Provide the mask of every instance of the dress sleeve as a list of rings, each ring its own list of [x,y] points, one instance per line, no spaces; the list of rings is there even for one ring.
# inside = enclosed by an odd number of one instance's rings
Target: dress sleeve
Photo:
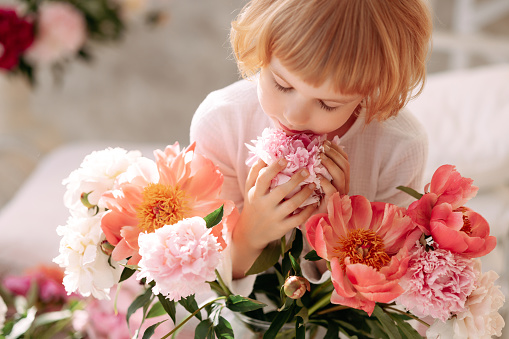
[[[235,119],[232,119],[231,114],[235,114],[230,106],[223,102],[212,92],[198,108],[192,120],[190,130],[190,143],[196,142],[196,151],[214,162],[223,175],[224,179],[221,194],[222,199],[232,200],[240,211],[243,205],[243,184],[238,176],[239,156],[238,147],[245,146],[242,140],[242,133],[234,124]],[[242,279],[232,280],[232,263],[229,245],[222,253],[223,258],[218,270],[224,282],[233,293],[245,296],[249,295],[253,288],[256,275],[248,276]]]

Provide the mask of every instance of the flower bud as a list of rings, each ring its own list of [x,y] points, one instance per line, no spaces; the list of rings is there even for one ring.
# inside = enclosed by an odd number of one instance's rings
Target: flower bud
[[[303,277],[297,276],[291,276],[286,279],[284,286],[284,292],[287,297],[294,299],[299,299],[305,294],[306,290],[310,292],[310,284],[308,280]]]
[[[100,245],[101,249],[103,253],[109,256],[111,255],[115,247],[106,240],[103,240]]]

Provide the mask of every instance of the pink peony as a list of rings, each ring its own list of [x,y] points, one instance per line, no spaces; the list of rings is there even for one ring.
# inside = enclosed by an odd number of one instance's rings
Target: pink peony
[[[424,247],[419,247],[413,255],[409,263],[408,270],[405,278],[401,280],[401,284],[405,291],[396,302],[404,306],[415,315],[419,317],[431,316],[445,322],[451,315],[464,310],[467,297],[473,290],[476,277],[472,260],[443,249],[436,249],[432,251],[426,251]]]
[[[331,299],[332,303],[344,305],[366,311],[370,316],[373,311],[376,302],[390,302],[403,293],[403,289],[399,284],[400,278],[405,275],[410,258],[408,251],[420,237],[421,232],[404,213],[404,209],[391,204],[376,202],[370,203],[364,196],[341,196],[336,192],[328,202],[328,214],[318,214],[311,217],[306,224],[306,233],[308,241],[320,257],[327,259],[330,263],[334,289]]]
[[[39,9],[37,24],[37,34],[34,43],[27,52],[27,58],[36,62],[49,64],[75,55],[84,44],[86,40],[86,22],[81,12],[72,5],[67,3],[58,2],[47,2],[42,4]]]
[[[177,301],[192,294],[209,290],[209,285],[205,282],[215,280],[215,269],[219,264],[221,256],[220,252],[221,246],[206,226],[204,219],[199,217],[195,217],[182,220],[173,225],[167,225],[156,230],[152,233],[140,233],[138,241],[140,248],[139,252],[142,258],[139,263],[140,271],[137,276],[138,280],[146,278],[147,282],[155,281],[156,285],[152,288],[153,294],[161,294],[172,300]]]
[[[27,271],[25,275],[17,276],[12,275],[5,277],[3,284],[4,288],[8,290],[15,295],[27,297],[32,284],[36,283],[38,290],[38,302],[40,302],[46,310],[51,310],[57,308],[62,305],[68,300],[68,296],[63,284],[64,271],[56,266],[41,265]]]
[[[75,330],[87,336],[87,338],[102,339],[129,339],[133,337],[134,331],[139,328],[143,318],[141,308],[132,315],[129,321],[129,328],[126,320],[126,316],[130,305],[135,298],[145,290],[135,279],[128,279],[119,286],[112,287],[108,300],[100,300],[93,298],[88,299],[84,309],[75,311],[73,317],[72,325]],[[175,327],[168,320],[157,328],[154,337],[161,338]],[[140,333],[144,333],[147,328],[153,324],[164,319],[163,317],[146,319],[142,325]]]
[[[29,21],[23,18],[20,18],[14,10],[7,8],[0,8],[0,69],[10,70],[17,66],[19,62],[19,58],[32,43],[34,39],[33,24]]]
[[[277,129],[266,128],[258,139],[252,141],[253,145],[246,144],[252,155],[246,162],[247,166],[252,166],[259,158],[269,165],[284,157],[288,162],[286,168],[277,175],[273,180],[271,184],[271,189],[290,180],[291,176],[301,169],[306,169],[310,174],[300,185],[295,191],[290,193],[288,197],[293,196],[303,186],[312,183],[316,185],[315,193],[310,196],[300,207],[303,207],[320,201],[323,194],[318,176],[320,174],[328,180],[333,179],[326,168],[321,164],[320,153],[323,152],[323,143],[326,139],[326,135],[302,134],[287,136],[283,130]],[[334,138],[333,142],[339,145],[339,138]]]
[[[222,246],[226,246],[224,236],[227,230],[226,225],[234,225],[234,220],[238,215],[233,202],[219,199],[219,195],[223,180],[223,176],[212,162],[206,158],[194,152],[195,144],[181,151],[178,142],[171,146],[166,147],[164,152],[159,150],[155,151],[156,162],[144,162],[129,167],[126,172],[118,176],[114,189],[104,193],[99,202],[109,209],[101,221],[101,227],[109,243],[115,246],[111,257],[117,261],[130,257],[129,264],[137,264],[141,258],[139,253],[138,234],[145,232],[150,233],[166,225],[172,225],[185,218],[196,216],[204,217],[224,204],[224,212],[223,221],[214,227],[212,231]]]
[[[426,335],[429,339],[441,338],[462,339],[488,339],[494,336],[500,337],[505,323],[503,318],[498,311],[503,306],[505,299],[504,294],[500,291],[500,287],[494,284],[498,276],[494,271],[489,271],[481,274],[480,261],[476,260],[477,279],[475,283],[475,288],[471,294],[467,298],[464,311],[460,312],[445,322],[437,321],[427,330]]]
[[[445,165],[438,168],[432,178],[431,183],[425,187],[431,190],[409,206],[407,213],[426,235],[431,235],[440,248],[471,257],[481,257],[492,251],[496,245],[496,238],[490,235],[489,223],[479,214],[462,205],[475,195],[478,189],[471,185],[473,180],[461,177],[452,165]]]

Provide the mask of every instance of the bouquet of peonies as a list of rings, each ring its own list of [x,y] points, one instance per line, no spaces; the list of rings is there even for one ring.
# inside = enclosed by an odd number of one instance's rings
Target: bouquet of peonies
[[[58,76],[66,63],[75,58],[86,60],[91,60],[90,45],[94,42],[114,41],[121,38],[126,30],[127,22],[133,20],[135,16],[146,16],[150,23],[156,23],[164,17],[161,9],[150,9],[146,0],[91,0],[83,2],[70,0],[56,1],[45,0],[39,1],[21,0],[17,6],[0,7],[0,68],[11,73],[18,72],[27,77],[33,84],[35,80],[35,69],[42,65],[50,65]]]
[[[61,237],[60,254],[54,261],[66,270],[63,282],[67,293],[108,300],[114,288],[119,292],[131,281],[138,282],[139,294],[132,299],[125,315],[132,337],[150,338],[155,332],[159,339],[181,334],[190,329],[182,326],[192,319],[198,322],[194,330],[196,338],[232,338],[235,334],[229,319],[232,311],[245,327],[268,338],[340,337],[383,338],[437,338],[446,334],[448,338],[487,338],[501,333],[504,322],[498,311],[505,301],[496,283],[496,272],[482,272],[479,259],[494,249],[497,240],[489,234],[489,225],[481,215],[464,206],[478,191],[470,179],[464,178],[450,165],[439,167],[423,195],[405,187],[398,187],[417,198],[407,209],[383,202],[371,202],[361,196],[334,195],[328,200],[327,213],[314,215],[305,223],[305,230],[296,229],[268,252],[264,251],[250,272],[257,274],[252,294],[244,296],[232,294],[219,275],[238,212],[232,202],[218,198],[224,178],[211,161],[194,151],[194,144],[182,150],[177,143],[154,152],[154,160],[144,157],[138,152],[117,148],[94,152],[63,182],[67,187],[65,202],[71,215],[66,226],[58,226],[57,232]],[[263,161],[283,156],[307,167],[310,173],[326,175],[317,160],[325,137],[300,136],[287,140],[276,132],[262,136],[252,149]],[[311,267],[323,274],[321,279],[311,284],[305,273]],[[218,295],[199,304],[196,294],[212,289]],[[265,149],[260,145],[271,145],[266,157],[257,151]],[[141,321],[135,322],[132,315],[141,311]],[[178,315],[177,308],[185,312],[185,316]]]
[[[94,152],[85,157],[80,167],[71,173],[64,183],[67,187],[64,200],[71,214],[66,225],[57,227],[57,233],[62,237],[59,256],[53,260],[65,270],[63,283],[68,294],[77,293],[85,297],[91,296],[100,300],[109,299],[113,288],[121,291],[129,280],[137,281],[141,291],[128,308],[125,317],[129,328],[134,328],[131,316],[138,310],[142,310],[142,319],[128,337],[137,337],[143,333],[143,338],[150,338],[167,319],[159,321],[147,327],[145,323],[146,319],[168,315],[176,326],[171,326],[164,338],[181,330],[182,326],[194,316],[200,321],[195,333],[215,332],[218,336],[233,335],[231,325],[218,311],[224,306],[236,312],[253,310],[265,306],[261,303],[241,296],[232,295],[223,282],[217,271],[222,261],[222,252],[228,245],[232,227],[239,215],[232,201],[218,199],[224,177],[212,162],[194,151],[195,144],[182,150],[176,142],[164,150],[154,150],[155,160],[144,157],[137,151],[129,151],[119,148],[112,148]],[[205,292],[211,288],[220,296],[199,307],[194,294]],[[180,305],[191,314],[181,322],[177,322],[176,305]],[[205,318],[200,314],[204,308],[209,315]]]

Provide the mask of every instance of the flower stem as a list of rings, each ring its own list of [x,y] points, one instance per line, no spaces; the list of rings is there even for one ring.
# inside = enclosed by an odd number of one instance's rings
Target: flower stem
[[[332,291],[324,296],[315,304],[308,309],[308,315],[310,316],[316,311],[322,307],[330,303],[330,298],[332,294]]]
[[[316,313],[319,315],[330,313],[341,310],[350,308],[350,307],[342,305],[339,305],[332,307],[322,311]]]
[[[232,293],[224,282],[224,281],[221,276],[217,269],[216,268],[215,272],[217,279],[218,282],[221,287],[226,294],[227,295],[231,295]]]
[[[406,312],[390,306],[387,306],[383,309],[391,310],[407,316],[419,322],[428,327],[430,327],[430,324],[427,323],[421,319],[411,314]]]
[[[323,283],[317,288],[311,292],[311,296],[312,298],[314,297],[320,292],[324,289],[332,285],[332,282],[329,278],[329,280]]]
[[[223,296],[216,298],[205,304],[199,308],[191,314],[180,323],[171,331],[161,338],[162,339],[168,338],[168,337],[174,333],[181,327],[191,319],[199,312],[204,308],[211,305],[216,302],[223,299],[227,298]]]

